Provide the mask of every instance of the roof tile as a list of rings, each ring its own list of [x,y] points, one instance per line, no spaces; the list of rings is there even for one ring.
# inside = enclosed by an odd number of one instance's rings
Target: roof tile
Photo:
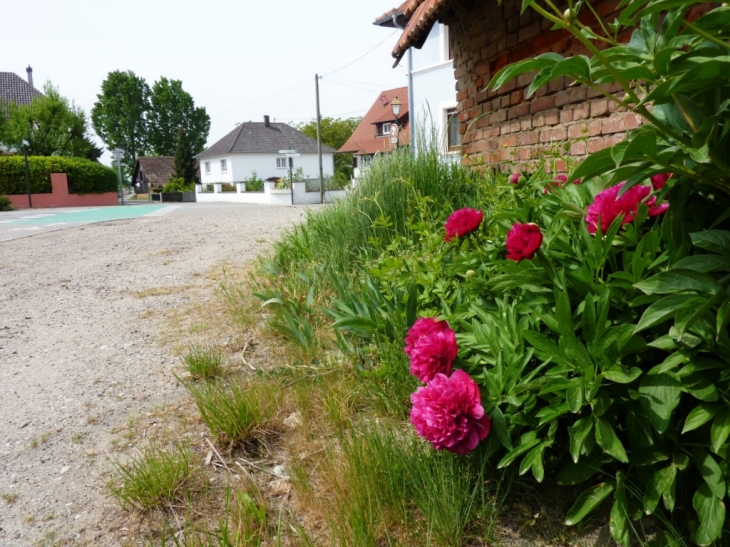
[[[7,103],[13,103],[17,105],[29,105],[33,99],[43,96],[43,94],[21,77],[11,72],[0,72],[0,102]]]
[[[393,146],[387,136],[377,136],[375,124],[394,121],[390,102],[396,97],[402,102],[399,122],[401,126],[401,142],[409,143],[408,131],[409,123],[408,87],[402,87],[381,92],[376,100],[348,140],[338,151],[345,153],[354,153],[360,155],[367,155],[390,150]]]

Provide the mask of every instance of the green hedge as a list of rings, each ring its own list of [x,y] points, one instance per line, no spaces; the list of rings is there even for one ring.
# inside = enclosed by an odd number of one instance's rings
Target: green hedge
[[[50,178],[50,173],[66,173],[72,191],[79,194],[111,192],[116,192],[118,187],[117,173],[112,169],[95,162],[83,159],[56,156],[46,157],[39,157],[33,156],[28,158],[30,179],[32,193],[51,193],[52,189]],[[25,165],[23,156],[6,156],[0,158],[0,195],[25,194],[27,190],[25,175]]]

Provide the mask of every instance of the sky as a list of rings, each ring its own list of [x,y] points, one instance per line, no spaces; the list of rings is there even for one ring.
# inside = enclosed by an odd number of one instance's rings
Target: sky
[[[400,34],[393,29],[372,25],[375,18],[400,4],[400,0],[280,0],[276,1],[214,0],[195,2],[187,0],[35,0],[31,2],[0,1],[0,12],[4,21],[0,39],[0,72],[14,72],[25,79],[28,64],[33,68],[34,87],[41,89],[48,80],[66,97],[84,110],[88,117],[109,71],[132,71],[151,85],[161,77],[180,80],[197,105],[205,107],[211,119],[208,147],[229,132],[241,121],[262,121],[265,114],[276,122],[298,123],[316,119],[315,74],[320,74],[320,105],[322,117],[344,118],[364,115],[377,98],[379,91],[407,85],[405,66],[394,67],[391,52]],[[108,164],[112,158],[107,152],[101,161]]]

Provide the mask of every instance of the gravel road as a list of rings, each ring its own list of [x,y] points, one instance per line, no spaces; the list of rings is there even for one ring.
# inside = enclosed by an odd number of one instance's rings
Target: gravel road
[[[223,262],[242,265],[269,247],[267,243],[303,217],[303,208],[218,204],[182,204],[161,215],[78,226],[0,243],[0,547],[43,545],[117,545],[118,540],[108,534],[110,523],[119,517],[119,508],[103,488],[111,466],[108,457],[115,430],[125,425],[129,417],[185,396],[171,372],[179,369],[179,361],[172,351],[159,343],[153,311],[185,305],[195,297],[195,289],[139,299],[134,292],[152,288],[185,286],[202,287],[209,282],[204,275]]]

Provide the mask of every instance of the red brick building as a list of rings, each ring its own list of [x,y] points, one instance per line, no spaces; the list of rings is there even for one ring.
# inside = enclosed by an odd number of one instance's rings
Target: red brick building
[[[491,78],[507,64],[550,51],[568,55],[584,53],[581,44],[566,31],[550,31],[551,24],[530,8],[520,15],[521,1],[505,0],[500,4],[495,0],[409,0],[405,8],[409,21],[393,53],[399,60],[412,44],[416,47],[435,22],[439,21],[449,26],[450,46],[454,61],[462,150],[466,162],[483,160],[488,164],[504,166],[508,162],[528,163],[550,150],[558,149],[579,159],[625,138],[626,131],[638,127],[642,122],[640,116],[617,109],[615,104],[593,90],[573,85],[564,77],[552,82],[528,98],[525,93],[532,80],[532,74],[524,75],[494,91],[485,89]],[[596,8],[604,19],[612,20],[617,1],[609,0],[598,4]],[[555,167],[559,172],[566,169],[560,161]]]

